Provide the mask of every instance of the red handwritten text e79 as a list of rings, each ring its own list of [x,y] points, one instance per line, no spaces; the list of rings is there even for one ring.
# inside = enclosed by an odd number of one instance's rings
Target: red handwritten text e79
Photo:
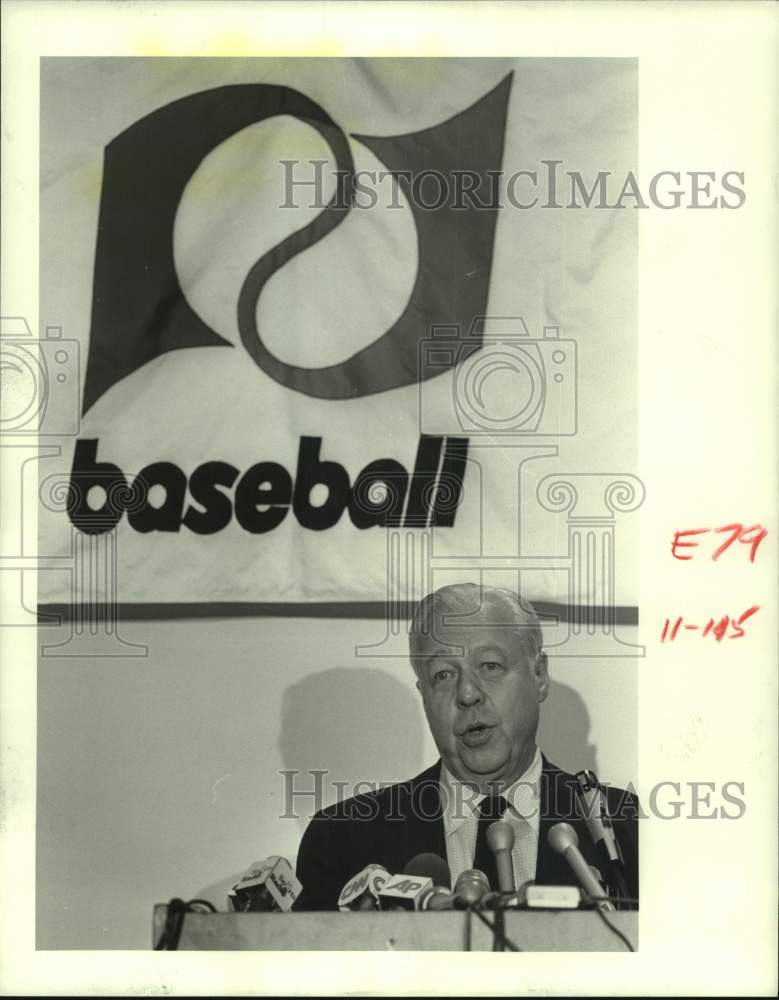
[[[715,561],[736,542],[749,546],[749,562],[754,563],[758,547],[767,534],[767,529],[758,524],[747,527],[740,523],[733,523],[717,528],[701,528],[676,531],[671,546],[671,554],[680,561],[692,560],[696,554],[691,550],[702,549],[709,549],[713,540],[692,537],[711,534],[720,535],[728,533],[724,540],[711,553],[710,559]]]

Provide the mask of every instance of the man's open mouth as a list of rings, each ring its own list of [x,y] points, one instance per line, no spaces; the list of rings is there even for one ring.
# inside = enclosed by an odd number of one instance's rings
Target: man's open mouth
[[[492,735],[494,727],[481,723],[476,723],[467,728],[461,737],[462,742],[469,747],[475,747],[480,746],[488,742]]]

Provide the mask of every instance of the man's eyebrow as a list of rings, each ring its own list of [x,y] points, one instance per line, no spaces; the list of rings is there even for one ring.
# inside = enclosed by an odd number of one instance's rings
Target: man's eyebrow
[[[439,663],[443,659],[460,656],[464,655],[465,651],[462,646],[456,644],[446,647],[440,646],[435,649],[424,657],[421,661],[422,666],[426,667],[431,664]],[[485,644],[474,647],[472,651],[475,655],[482,656],[489,654],[497,658],[506,658],[507,652],[493,642],[485,642]]]
[[[506,651],[499,645],[492,641],[485,641],[484,643],[473,646],[473,653],[477,655],[483,655],[487,653],[490,653],[501,656],[506,656]]]
[[[438,666],[454,657],[458,656],[461,652],[455,647],[455,649],[440,647],[432,652],[427,654],[424,658],[420,659],[421,669],[426,670],[432,667]]]
[[[427,666],[429,663],[438,661],[442,658],[453,655],[451,649],[439,647],[424,658],[423,665]]]

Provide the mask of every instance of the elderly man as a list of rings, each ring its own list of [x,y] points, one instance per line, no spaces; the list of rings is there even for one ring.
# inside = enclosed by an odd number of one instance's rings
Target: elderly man
[[[487,842],[486,828],[499,817],[512,826],[515,835],[512,856],[515,884],[578,884],[566,860],[547,845],[547,832],[562,819],[575,828],[584,860],[595,866],[599,860],[592,838],[577,808],[577,780],[547,761],[536,745],[540,705],[548,696],[549,678],[540,625],[535,612],[509,591],[468,584],[444,587],[420,601],[410,627],[410,655],[426,716],[442,760],[410,781],[347,800],[318,812],[306,829],[298,854],[297,874],[304,887],[297,909],[334,909],[344,883],[372,861],[396,874],[417,854],[434,853],[447,861],[453,885],[461,871],[474,867],[484,872],[497,889],[495,862]],[[624,862],[628,894],[638,897],[637,799],[611,787],[606,797]]]

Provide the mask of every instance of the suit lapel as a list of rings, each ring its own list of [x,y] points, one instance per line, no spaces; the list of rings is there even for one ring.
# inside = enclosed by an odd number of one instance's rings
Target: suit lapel
[[[571,871],[564,858],[552,850],[548,844],[548,835],[551,828],[561,820],[560,795],[559,783],[562,772],[542,756],[542,768],[540,792],[540,813],[539,836],[535,883],[540,884],[572,884],[575,880]]]
[[[404,864],[419,854],[434,853],[446,861],[447,857],[440,791],[440,761],[412,781],[407,802],[404,804],[407,811],[408,822],[398,825],[398,838],[401,842]]]

